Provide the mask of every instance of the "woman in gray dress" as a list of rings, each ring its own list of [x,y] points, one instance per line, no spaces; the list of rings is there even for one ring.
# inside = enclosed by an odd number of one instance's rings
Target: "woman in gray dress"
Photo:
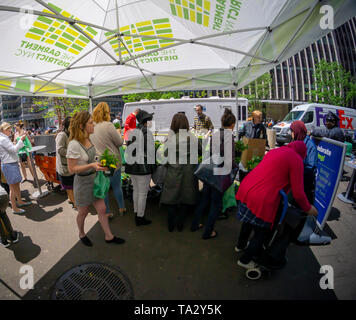
[[[70,173],[75,174],[74,181],[74,197],[76,205],[78,209],[77,223],[79,231],[79,236],[82,242],[87,246],[92,246],[92,243],[86,235],[84,231],[84,223],[89,211],[89,207],[92,203],[98,214],[99,221],[105,234],[105,241],[108,243],[122,244],[126,241],[113,235],[109,227],[108,217],[105,213],[106,209],[104,199],[95,198],[93,192],[94,187],[95,171],[106,171],[108,168],[102,167],[95,160],[96,151],[88,136],[94,132],[94,122],[89,112],[83,111],[76,114],[71,121],[70,128],[70,140],[67,151],[67,157],[68,169]]]

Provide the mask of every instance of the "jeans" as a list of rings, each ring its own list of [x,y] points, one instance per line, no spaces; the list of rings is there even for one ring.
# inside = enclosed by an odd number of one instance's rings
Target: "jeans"
[[[268,228],[263,228],[244,222],[242,225],[238,241],[237,247],[241,249],[245,248],[248,242],[249,237],[252,231],[254,231],[254,235],[250,241],[248,246],[245,250],[243,254],[240,259],[241,262],[247,264],[252,260],[256,261],[256,259],[260,257],[263,252],[263,244],[266,244],[271,234],[271,230]]]
[[[206,208],[210,205],[207,223],[203,234],[203,238],[209,238],[214,228],[215,222],[220,213],[222,209],[222,204],[223,194],[208,185],[204,183],[200,201],[195,211],[193,220],[191,228],[193,230],[197,230],[199,226],[199,222],[202,215]]]
[[[125,204],[122,190],[121,185],[121,170],[119,169],[114,172],[114,175],[110,177],[110,185],[112,186],[115,198],[117,202],[120,209],[125,208]],[[108,193],[105,199],[106,211],[106,213],[110,213],[109,198],[109,193]]]

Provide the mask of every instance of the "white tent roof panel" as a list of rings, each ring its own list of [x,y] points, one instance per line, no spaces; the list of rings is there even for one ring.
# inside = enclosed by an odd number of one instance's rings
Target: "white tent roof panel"
[[[356,15],[356,0],[331,0],[327,1],[307,0],[296,1],[292,0],[25,0],[1,0],[0,5],[0,30],[4,45],[0,53],[0,93],[72,96],[99,96],[157,90],[206,89],[225,89],[240,88],[329,32],[320,27],[321,16],[320,9],[324,4],[333,7],[334,28]]]

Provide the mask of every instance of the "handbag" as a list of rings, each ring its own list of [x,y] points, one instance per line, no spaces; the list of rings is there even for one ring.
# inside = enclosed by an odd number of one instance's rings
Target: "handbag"
[[[105,199],[110,187],[110,180],[109,178],[105,176],[103,171],[98,171],[94,180],[94,182],[93,193],[95,198],[104,199]]]
[[[204,183],[215,189],[221,193],[224,193],[232,184],[234,182],[237,171],[237,168],[233,168],[230,173],[223,175],[218,175],[214,174],[214,169],[219,167],[219,165],[215,164],[211,156],[207,161],[207,163],[200,163],[197,169],[194,173],[197,177],[200,180]]]
[[[165,180],[167,173],[168,169],[166,165],[159,165],[156,169],[152,174],[151,178],[155,185],[163,184]]]

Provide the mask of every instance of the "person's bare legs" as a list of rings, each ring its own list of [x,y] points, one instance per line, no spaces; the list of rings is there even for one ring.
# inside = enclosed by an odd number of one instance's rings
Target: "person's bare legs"
[[[85,207],[78,207],[77,224],[79,232],[79,236],[80,238],[84,238],[86,235],[84,229],[84,223],[89,211],[89,207],[87,206]]]
[[[20,160],[20,164],[23,178],[25,180],[27,180],[27,174],[26,170],[25,163]]]
[[[22,205],[26,203],[21,199],[21,196],[20,183],[17,183],[13,185],[14,187],[15,195],[17,199],[17,203]]]
[[[109,224],[108,216],[106,213],[106,208],[104,200],[105,199],[102,199],[95,201],[93,204],[98,214],[99,221],[103,230],[105,234],[105,240],[112,240],[114,237],[111,231]]]
[[[75,206],[74,195],[73,190],[69,189],[66,190],[69,200],[73,203],[73,206]]]
[[[13,211],[18,212],[19,212],[20,209],[17,207],[16,198],[16,189],[15,184],[11,184],[9,185],[10,189],[10,198],[12,209]]]
[[[27,164],[33,178],[33,181],[35,181],[35,178],[34,169],[32,165],[31,158],[30,160],[31,155],[30,154],[27,158]]]

